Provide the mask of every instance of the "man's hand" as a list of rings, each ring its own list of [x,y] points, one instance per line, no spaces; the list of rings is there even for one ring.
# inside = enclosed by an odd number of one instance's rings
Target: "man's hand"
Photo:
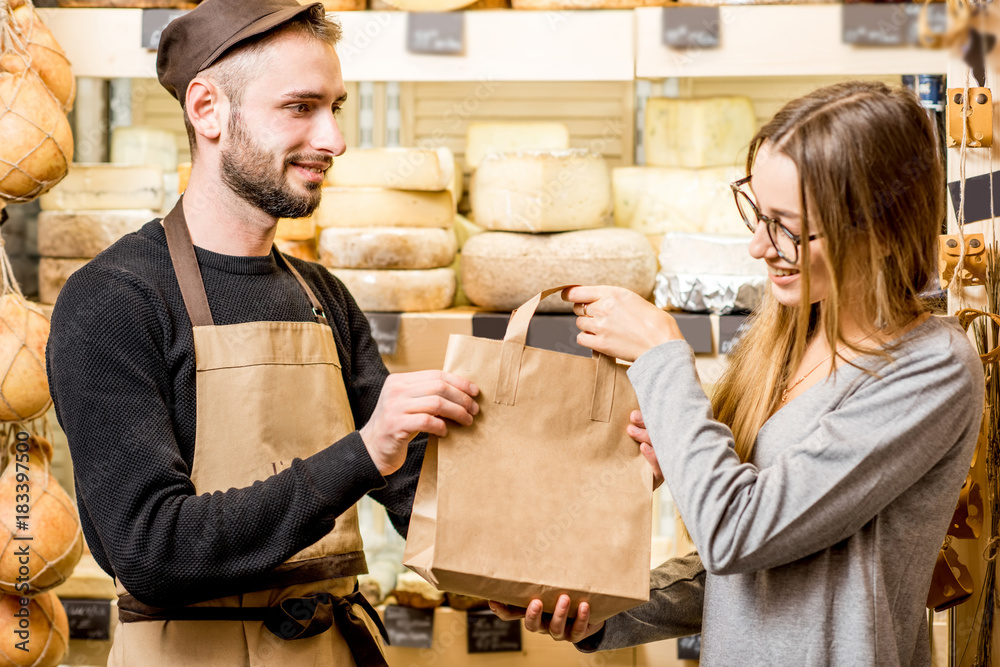
[[[654,478],[654,490],[664,482],[664,478],[643,419],[640,411],[636,410],[631,412],[630,417],[631,424],[627,427],[627,434],[639,443],[641,452],[653,468]]]
[[[570,596],[563,594],[558,599],[554,613],[547,619],[543,613],[543,603],[537,599],[531,601],[526,609],[507,605],[493,601],[489,602],[490,609],[501,619],[509,621],[523,618],[525,629],[531,632],[549,635],[557,641],[569,641],[577,643],[601,630],[605,622],[590,623],[590,610],[588,602],[580,602],[575,619],[569,619],[568,615],[571,604]]]
[[[466,426],[470,425],[480,408],[473,398],[479,394],[479,387],[460,377],[440,371],[423,371],[390,375],[386,380],[371,418],[360,430],[360,434],[373,461],[381,474],[386,476],[398,470],[405,462],[408,444],[420,431],[443,437],[447,435],[447,420]]]

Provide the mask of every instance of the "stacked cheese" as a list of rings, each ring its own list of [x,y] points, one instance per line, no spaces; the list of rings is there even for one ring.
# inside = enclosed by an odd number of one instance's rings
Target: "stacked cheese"
[[[113,129],[111,143],[111,162],[115,164],[136,166],[155,165],[163,169],[164,189],[163,211],[169,211],[176,203],[180,194],[177,136],[171,131],[152,127],[138,126],[124,126]]]
[[[74,164],[64,180],[40,198],[41,212],[38,219],[39,279],[39,294],[41,303],[52,304],[70,275],[125,234],[135,231],[156,217],[163,204],[163,170],[157,166],[132,167],[107,164]]]
[[[613,173],[615,223],[619,226],[632,228],[648,235],[661,235],[671,232],[707,233],[741,235],[747,231],[736,208],[729,184],[745,175],[746,149],[756,129],[755,115],[750,100],[739,96],[703,99],[652,98],[647,102],[644,141],[647,167],[621,167]]]
[[[319,258],[317,250],[316,231],[315,219],[311,216],[306,218],[288,219],[280,219],[277,224],[275,234],[274,243],[282,253],[308,261],[318,262]]]
[[[608,284],[626,287],[648,298],[652,292],[656,269],[655,252],[642,235],[632,230],[603,229],[611,206],[610,175],[602,157],[582,149],[489,152],[479,162],[474,173],[470,192],[475,223],[489,230],[468,240],[463,249],[461,269],[464,290],[473,304],[499,310],[511,310],[545,289],[567,284]],[[543,302],[538,311],[569,312],[571,305],[554,295]]]
[[[314,216],[319,232],[319,260],[345,284],[363,310],[406,312],[444,309],[452,304],[456,288],[454,271],[449,267],[455,259],[456,240],[452,225],[454,219],[457,182],[454,158],[448,149],[352,149],[336,160],[328,173],[321,203]]]

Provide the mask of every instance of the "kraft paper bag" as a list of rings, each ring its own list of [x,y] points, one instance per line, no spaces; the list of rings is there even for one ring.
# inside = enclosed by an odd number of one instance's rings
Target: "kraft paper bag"
[[[559,595],[567,592],[575,605],[587,600],[595,622],[648,601],[651,539],[652,469],[626,431],[630,413],[639,406],[625,368],[603,354],[591,359],[525,346],[528,325],[541,299],[564,288],[556,288],[537,295],[513,313],[503,342],[455,334],[449,337],[444,370],[468,379],[480,386],[479,413],[469,428],[450,423],[447,438],[430,437],[414,502],[403,563],[442,591],[487,598],[523,607],[536,597],[543,601],[547,612],[553,611]]]

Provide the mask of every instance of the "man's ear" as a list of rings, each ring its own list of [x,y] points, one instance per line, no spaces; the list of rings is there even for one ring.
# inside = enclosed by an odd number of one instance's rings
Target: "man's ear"
[[[192,80],[187,88],[185,110],[196,134],[212,141],[219,139],[224,123],[224,116],[228,107],[228,101],[213,81],[202,77],[197,77]]]

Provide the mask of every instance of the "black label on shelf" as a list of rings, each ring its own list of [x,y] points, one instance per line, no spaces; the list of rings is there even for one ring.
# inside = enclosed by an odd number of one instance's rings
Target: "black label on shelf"
[[[672,312],[671,314],[674,318],[685,340],[692,348],[696,354],[709,354],[713,352],[712,327],[710,315],[706,314],[682,313]]]
[[[670,8],[664,7],[662,14],[662,40],[664,45],[677,49],[698,48],[715,48],[720,45],[721,21],[719,7],[676,7]]]
[[[518,652],[522,650],[521,629],[521,621],[504,621],[487,609],[467,612],[467,623],[468,653]]]
[[[376,342],[380,354],[390,356],[396,354],[398,343],[401,320],[401,313],[365,313],[370,325],[372,336]]]
[[[874,4],[864,3],[844,4],[842,11],[842,39],[844,43],[866,46],[904,46],[917,44],[919,32],[919,17],[923,4],[887,3]],[[947,25],[947,8],[944,4],[936,5],[927,6],[927,20],[930,31],[934,33],[944,33]]]
[[[383,622],[389,637],[389,644],[394,647],[417,648],[431,648],[433,644],[434,609],[417,609],[393,605],[385,606]]]
[[[66,611],[69,628],[70,639],[101,640],[110,640],[111,600],[101,599],[60,599]]]
[[[741,315],[722,315],[719,319],[719,353],[723,355],[728,355],[739,341],[741,336],[745,333],[751,324],[751,320],[749,316]]]
[[[161,34],[163,30],[169,23],[191,10],[161,9],[143,9],[142,14],[141,33],[142,47],[146,49],[155,50],[158,48]]]
[[[992,191],[992,208],[995,215],[1000,218],[1000,171],[995,171],[992,176],[992,187],[989,173],[973,177],[967,178],[964,196],[965,224],[991,219],[991,189]],[[955,181],[948,184],[950,196],[957,220],[959,215],[959,206],[961,199],[961,181]]]
[[[686,637],[682,637],[678,639],[678,659],[683,660],[700,660],[701,638],[700,634]]]
[[[464,52],[464,12],[441,12],[439,13],[409,13],[407,23],[407,50],[412,53],[423,54],[460,54]]]

